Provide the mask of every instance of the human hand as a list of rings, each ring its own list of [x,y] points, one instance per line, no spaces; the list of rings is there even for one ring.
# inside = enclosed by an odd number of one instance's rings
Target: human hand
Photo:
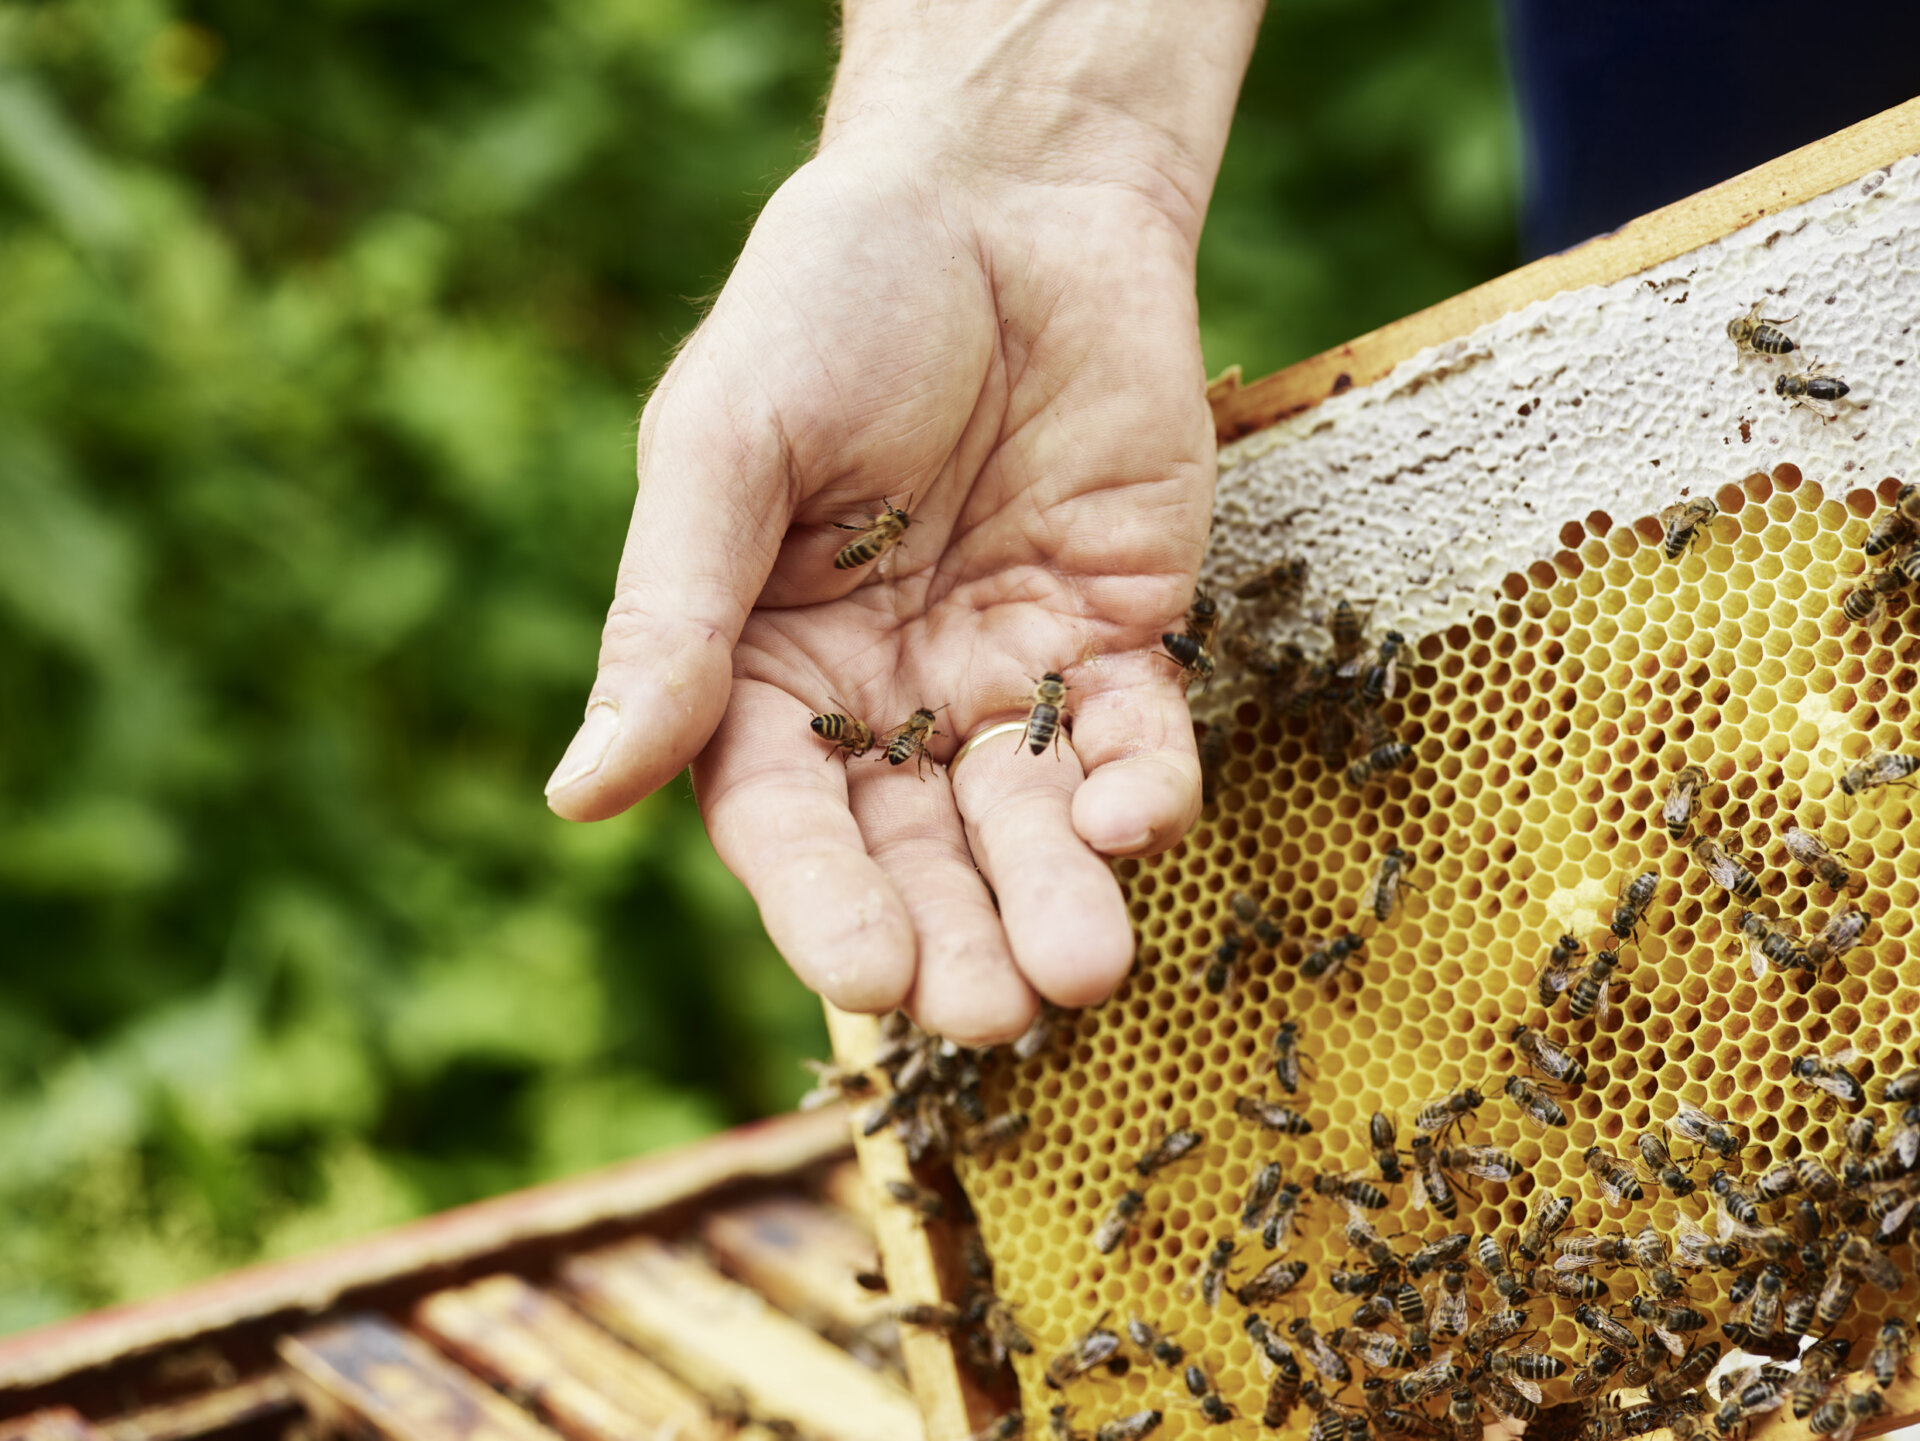
[[[1198,814],[1198,772],[1181,680],[1151,649],[1187,606],[1208,527],[1215,461],[1193,300],[1194,251],[1217,148],[1200,179],[1143,133],[1104,136],[1092,165],[1061,173],[1058,144],[980,143],[979,127],[933,123],[885,80],[850,92],[844,65],[822,151],[772,197],[717,303],[650,399],[640,426],[640,487],[587,718],[548,790],[559,814],[593,820],[626,808],[694,760],[695,789],[718,853],[754,894],[771,937],[804,981],[847,1010],[908,1006],[924,1027],[970,1042],[1021,1030],[1041,995],[1066,1006],[1099,1000],[1125,975],[1133,953],[1128,915],[1103,856],[1148,853],[1178,840]],[[1035,758],[1010,736],[973,750],[954,776],[865,758],[830,764],[807,718],[840,702],[881,732],[920,706],[942,707],[936,758],[988,724],[1022,715],[1035,678],[1052,669],[1068,679],[1073,744]],[[835,570],[847,523],[912,496],[913,527],[877,567]]]

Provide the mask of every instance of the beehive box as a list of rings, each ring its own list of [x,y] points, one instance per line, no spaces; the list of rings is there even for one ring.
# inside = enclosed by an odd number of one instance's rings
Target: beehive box
[[[1372,606],[1370,635],[1397,628],[1414,651],[1386,721],[1414,750],[1410,767],[1356,789],[1316,757],[1308,727],[1226,674],[1194,707],[1230,740],[1214,799],[1189,840],[1162,859],[1120,865],[1140,944],[1136,971],[1110,1003],[1070,1019],[1048,1052],[1003,1074],[999,1101],[1033,1116],[1025,1143],[960,1171],[1010,1298],[1038,1345],[1019,1373],[1030,1433],[1064,1400],[1078,1430],[1148,1407],[1162,1410],[1165,1438],[1212,1431],[1174,1372],[1145,1363],[1048,1389],[1044,1361],[1098,1321],[1148,1320],[1206,1363],[1241,1435],[1256,1432],[1268,1375],[1231,1296],[1210,1309],[1197,1292],[1202,1257],[1221,1236],[1239,1240],[1236,1280],[1270,1257],[1237,1223],[1250,1175],[1271,1158],[1304,1185],[1319,1171],[1369,1168],[1366,1119],[1376,1108],[1398,1117],[1403,1146],[1423,1102],[1470,1082],[1488,1094],[1467,1138],[1512,1152],[1527,1178],[1481,1185],[1454,1222],[1411,1210],[1403,1186],[1375,1220],[1381,1232],[1511,1231],[1549,1190],[1578,1199],[1571,1230],[1672,1226],[1677,1209],[1714,1221],[1699,1197],[1608,1207],[1580,1158],[1595,1140],[1624,1156],[1683,1099],[1731,1119],[1749,1141],[1740,1173],[1807,1153],[1836,1161],[1841,1114],[1789,1074],[1796,1056],[1856,1049],[1856,1072],[1880,1079],[1914,1066],[1920,959],[1911,956],[1920,821],[1904,788],[1844,798],[1834,774],[1879,747],[1920,753],[1912,702],[1920,618],[1905,595],[1867,627],[1843,621],[1839,595],[1868,567],[1860,542],[1902,479],[1919,479],[1920,159],[1920,116],[1914,105],[1565,258],[1216,402],[1224,437],[1283,416],[1224,448],[1206,581],[1217,592],[1283,555],[1311,563],[1310,591],[1295,610],[1262,617],[1265,640],[1325,650],[1321,616],[1341,597]],[[1563,930],[1600,947],[1620,884],[1645,869],[1660,877],[1648,925],[1623,954],[1612,1018],[1569,1025],[1563,999],[1545,1029],[1584,1048],[1591,1079],[1564,1101],[1571,1125],[1539,1134],[1497,1092],[1522,1067],[1506,1040],[1515,1022],[1543,1023],[1533,978]],[[1739,845],[1765,891],[1757,909],[1810,933],[1850,898],[1873,918],[1862,946],[1821,977],[1754,973],[1732,922],[1741,906],[1709,880],[1685,846],[1698,833]],[[1092,1237],[1159,1125],[1201,1129],[1201,1151],[1153,1180],[1133,1239],[1104,1257]],[[1240,1095],[1278,1099],[1269,1053],[1282,1019],[1299,1024],[1312,1077],[1301,1102],[1313,1134],[1275,1138],[1233,1114]],[[1352,1307],[1318,1281],[1352,1255],[1330,1232],[1345,1215],[1322,1201],[1290,1253],[1311,1263],[1309,1282],[1266,1315],[1332,1329]],[[1235,891],[1279,917],[1284,944],[1260,949],[1231,997],[1206,995],[1196,972],[1234,922]],[[1385,926],[1362,920],[1363,895],[1382,850],[1409,850],[1418,890]],[[1782,850],[1786,824],[1818,832],[1858,872],[1849,898],[1821,886]],[[1788,363],[1737,355],[1724,327],[1758,301],[1802,343]],[[1821,360],[1854,387],[1829,418],[1776,397],[1776,375]],[[1300,977],[1301,953],[1346,928],[1368,932],[1364,963],[1332,988]],[[1676,562],[1662,554],[1660,509],[1701,495],[1721,506],[1707,538]],[[1673,772],[1691,762],[1710,777],[1693,831],[1671,842],[1658,813]],[[1862,1358],[1882,1314],[1915,1315],[1912,1281],[1891,1298],[1865,1286],[1845,1327]],[[1535,1300],[1540,1343],[1577,1363],[1585,1346],[1568,1301]],[[965,1434],[959,1387],[916,1377],[936,1439]],[[1721,1283],[1699,1272],[1690,1299],[1722,1319]]]

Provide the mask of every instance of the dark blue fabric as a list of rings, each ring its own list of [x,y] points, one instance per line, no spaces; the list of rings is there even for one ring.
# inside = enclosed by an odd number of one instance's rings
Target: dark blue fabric
[[[1508,51],[1523,130],[1522,232],[1530,257],[1561,250],[1920,94],[1920,0],[1860,0],[1845,6],[1781,0],[1594,0],[1504,0]]]

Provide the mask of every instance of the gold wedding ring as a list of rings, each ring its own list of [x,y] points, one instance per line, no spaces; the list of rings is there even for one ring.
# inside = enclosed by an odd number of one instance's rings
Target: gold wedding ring
[[[950,780],[963,760],[978,746],[995,738],[1025,732],[1028,723],[1024,719],[997,723],[971,736],[961,745],[947,765]]]

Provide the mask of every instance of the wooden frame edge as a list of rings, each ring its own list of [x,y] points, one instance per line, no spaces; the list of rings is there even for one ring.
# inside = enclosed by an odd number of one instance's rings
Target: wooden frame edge
[[[1538,260],[1327,351],[1243,385],[1236,366],[1207,386],[1219,444],[1225,444],[1302,412],[1350,388],[1378,380],[1409,357],[1560,292],[1624,279],[1733,233],[1773,213],[1816,197],[1920,151],[1920,99],[1912,100],[1630,222],[1615,231]]]
[[[0,1339],[0,1414],[6,1409],[6,1393],[40,1387],[90,1368],[274,1314],[323,1312],[351,1293],[410,1276],[432,1277],[506,1249],[566,1236],[583,1229],[638,1220],[733,1182],[773,1179],[850,1152],[845,1109],[834,1107],[751,1123],[678,1148],[590,1173],[450,1210],[305,1256],[247,1267],[173,1294],[105,1309]]]

